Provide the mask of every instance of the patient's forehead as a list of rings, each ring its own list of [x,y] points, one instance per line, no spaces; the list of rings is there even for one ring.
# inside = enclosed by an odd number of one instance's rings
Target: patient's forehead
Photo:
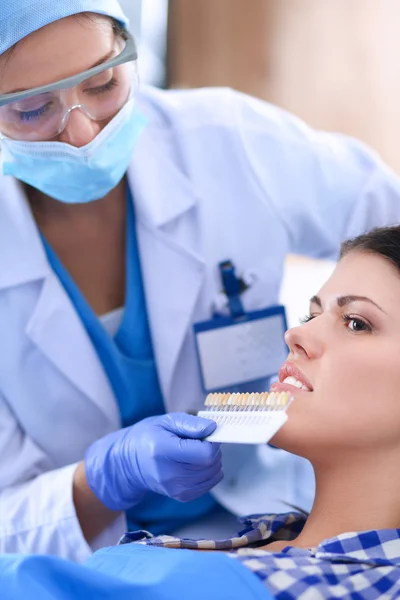
[[[387,259],[380,255],[369,252],[355,250],[350,252],[340,260],[331,276],[317,294],[325,302],[332,301],[339,296],[358,295],[368,297],[390,314],[400,319],[400,271]]]

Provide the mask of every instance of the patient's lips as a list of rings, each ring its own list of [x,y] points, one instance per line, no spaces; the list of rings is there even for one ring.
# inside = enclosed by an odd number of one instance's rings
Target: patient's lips
[[[292,393],[297,393],[295,390],[306,392],[312,392],[313,388],[312,384],[302,371],[292,361],[287,361],[282,366],[279,373],[279,382],[272,384],[270,391],[273,392],[281,392],[286,391]]]

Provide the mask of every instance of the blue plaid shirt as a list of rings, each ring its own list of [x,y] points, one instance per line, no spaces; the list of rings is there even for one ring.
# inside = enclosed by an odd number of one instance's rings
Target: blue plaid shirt
[[[287,513],[280,515],[254,516],[239,519],[247,527],[235,537],[218,541],[181,539],[170,536],[153,537],[149,532],[141,531],[128,533],[120,540],[122,544],[135,542],[152,546],[175,548],[219,550],[227,552],[229,557],[238,560],[260,578],[267,589],[277,600],[319,600],[334,599],[359,600],[389,600],[400,597],[400,529],[375,530],[347,533],[323,541],[317,548],[301,549],[288,546],[279,552],[271,552],[256,547],[280,540],[292,541],[301,531],[306,520],[304,515],[297,513]]]

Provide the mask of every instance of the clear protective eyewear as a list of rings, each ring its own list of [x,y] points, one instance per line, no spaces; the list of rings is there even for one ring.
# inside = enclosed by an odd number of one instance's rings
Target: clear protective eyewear
[[[0,135],[17,141],[48,141],[60,135],[66,127],[73,110],[80,109],[93,121],[103,121],[114,117],[132,97],[136,90],[138,79],[136,64],[137,56],[136,45],[133,36],[125,29],[117,40],[122,48],[119,54],[102,64],[79,74],[59,81],[55,83],[15,93],[0,95]]]

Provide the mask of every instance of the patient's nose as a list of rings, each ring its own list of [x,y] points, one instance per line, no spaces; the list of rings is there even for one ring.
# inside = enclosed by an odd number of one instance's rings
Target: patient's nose
[[[285,341],[289,349],[291,354],[294,358],[299,357],[297,358],[305,357],[311,359],[320,356],[322,351],[322,344],[315,332],[305,325],[289,329],[285,334]]]

